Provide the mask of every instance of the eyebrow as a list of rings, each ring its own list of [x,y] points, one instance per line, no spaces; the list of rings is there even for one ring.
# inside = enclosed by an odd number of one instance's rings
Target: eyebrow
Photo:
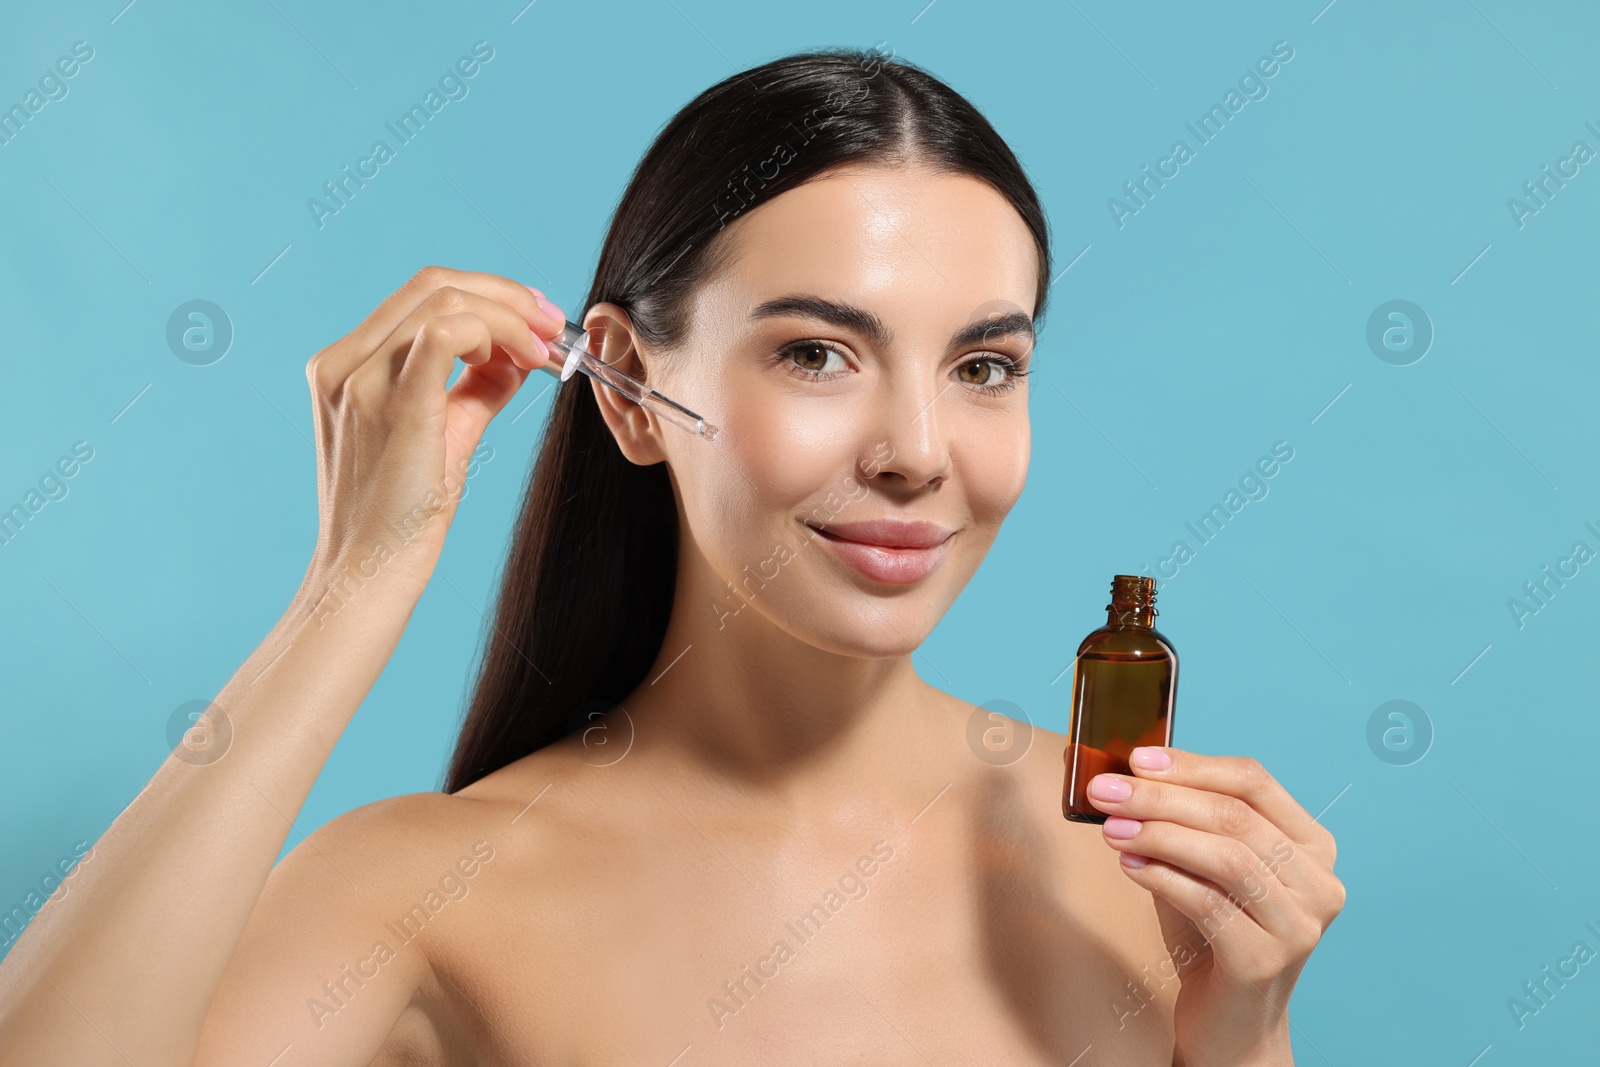
[[[895,335],[876,314],[856,306],[805,293],[795,293],[764,301],[753,310],[750,317],[752,321],[781,316],[800,316],[818,319],[864,335],[879,347],[888,347]],[[951,337],[951,347],[958,347],[977,342],[1015,335],[1025,336],[1031,349],[1035,339],[1033,322],[1025,313],[1015,311],[963,326]]]

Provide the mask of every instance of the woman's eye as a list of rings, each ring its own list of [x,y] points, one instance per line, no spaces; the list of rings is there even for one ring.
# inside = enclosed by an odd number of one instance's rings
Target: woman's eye
[[[962,376],[961,380],[967,384],[983,387],[996,385],[1005,380],[1001,372],[1010,370],[1000,360],[984,359],[965,364],[958,368],[958,373]]]
[[[970,363],[965,363],[957,368],[957,372],[968,386],[987,386],[992,379],[998,379],[998,374],[994,372],[995,360],[974,360]]]
[[[812,374],[825,374],[833,371],[847,369],[848,365],[837,350],[816,342],[800,342],[788,347],[785,352],[797,368]],[[836,362],[830,366],[828,360],[831,355]]]

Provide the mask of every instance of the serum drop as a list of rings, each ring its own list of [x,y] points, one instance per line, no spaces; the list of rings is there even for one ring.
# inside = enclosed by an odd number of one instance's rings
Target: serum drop
[[[1094,806],[1086,794],[1089,781],[1099,773],[1132,774],[1127,758],[1135,746],[1171,746],[1178,659],[1169,641],[1153,628],[1155,592],[1153,578],[1117,574],[1112,581],[1107,625],[1088,634],[1078,649],[1075,664],[1063,794],[1063,814],[1070,821],[1103,824],[1108,815]]]

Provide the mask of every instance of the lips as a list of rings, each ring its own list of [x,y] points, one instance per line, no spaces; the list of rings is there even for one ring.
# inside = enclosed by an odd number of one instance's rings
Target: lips
[[[922,580],[938,566],[947,552],[953,538],[954,530],[929,521],[875,520],[862,522],[829,524],[825,527],[805,523],[837,557],[870,579],[884,584],[905,585]]]

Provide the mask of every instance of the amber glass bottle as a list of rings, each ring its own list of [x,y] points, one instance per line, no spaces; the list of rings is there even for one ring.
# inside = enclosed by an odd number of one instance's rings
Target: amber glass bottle
[[[1090,633],[1082,642],[1076,655],[1063,794],[1063,814],[1071,821],[1102,824],[1108,815],[1093,805],[1086,793],[1089,781],[1099,773],[1131,774],[1128,756],[1135,746],[1170,746],[1179,659],[1170,643],[1153,628],[1155,592],[1153,578],[1116,574],[1112,583],[1107,625]]]

